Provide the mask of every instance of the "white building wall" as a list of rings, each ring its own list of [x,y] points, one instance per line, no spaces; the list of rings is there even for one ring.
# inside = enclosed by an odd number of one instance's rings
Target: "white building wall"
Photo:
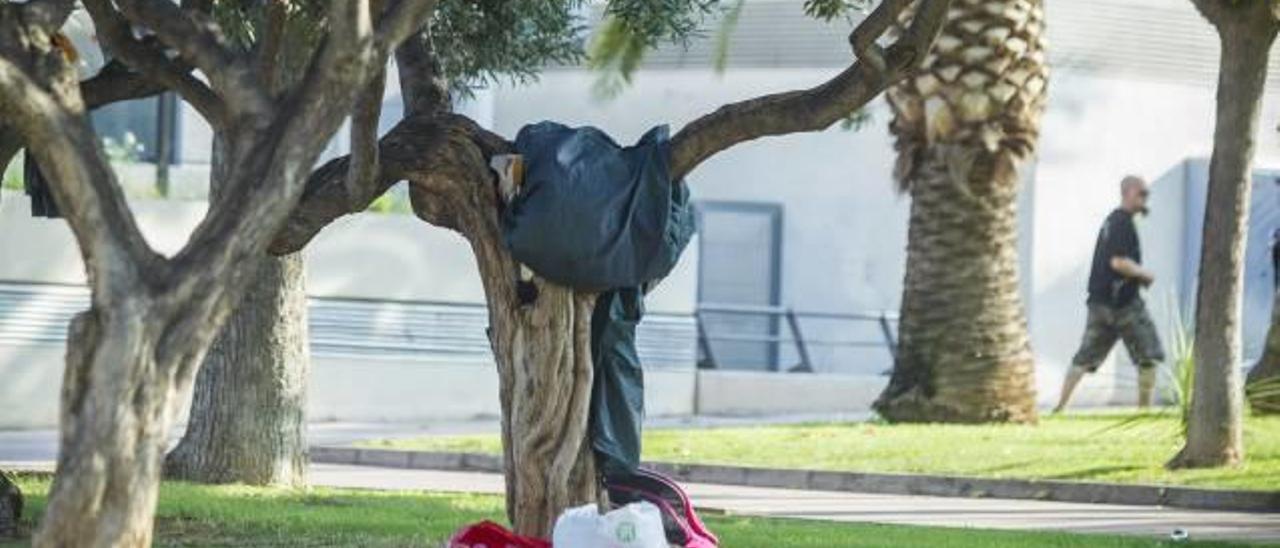
[[[1171,342],[1178,305],[1177,296],[1183,280],[1184,221],[1183,216],[1184,185],[1183,160],[1189,157],[1207,157],[1212,149],[1214,90],[1210,87],[1089,76],[1067,72],[1056,74],[1050,88],[1049,109],[1044,118],[1036,184],[1031,334],[1038,362],[1038,382],[1042,403],[1056,395],[1061,378],[1083,333],[1085,288],[1094,242],[1103,217],[1118,204],[1118,181],[1129,172],[1153,181],[1152,215],[1137,222],[1146,265],[1156,273],[1157,281],[1144,295],[1167,348]],[[1083,397],[1098,400],[1135,401],[1136,374],[1123,350],[1117,350],[1097,376],[1112,379],[1113,383],[1086,381]],[[1280,118],[1280,99],[1273,93],[1265,99],[1255,165],[1259,169],[1280,163],[1280,139],[1271,122]]]

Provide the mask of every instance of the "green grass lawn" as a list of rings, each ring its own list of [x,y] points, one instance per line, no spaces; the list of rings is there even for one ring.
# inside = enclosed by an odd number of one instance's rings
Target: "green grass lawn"
[[[502,522],[502,497],[494,496],[328,489],[301,491],[230,486],[204,486],[169,482],[162,487],[158,512],[155,545],[160,546],[282,546],[438,547],[459,525],[485,519]],[[719,535],[725,548],[935,547],[1019,548],[1023,547],[1138,548],[1170,545],[1156,540],[1125,537],[851,524],[711,515],[708,525]],[[42,512],[49,479],[39,476],[20,476],[19,482],[28,499],[30,517]],[[1243,544],[1196,542],[1178,546],[1214,547],[1247,546]],[[0,543],[0,547],[24,546],[26,542]]]
[[[644,459],[655,461],[869,472],[923,473],[1006,478],[1025,478],[1162,484],[1258,490],[1280,490],[1280,417],[1249,417],[1245,429],[1247,464],[1238,468],[1177,471],[1166,471],[1162,465],[1179,449],[1178,422],[1170,412],[1136,417],[1132,414],[1093,413],[1044,417],[1037,426],[1001,425],[890,425],[877,422],[696,429],[649,430],[644,437]],[[364,446],[409,449],[500,453],[499,440],[494,434],[371,441]]]

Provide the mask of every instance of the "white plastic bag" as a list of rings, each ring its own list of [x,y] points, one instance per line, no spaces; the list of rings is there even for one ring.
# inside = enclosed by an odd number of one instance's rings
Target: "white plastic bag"
[[[553,548],[668,548],[659,510],[651,503],[639,501],[600,516],[596,504],[588,504],[566,510],[557,520],[553,532]]]

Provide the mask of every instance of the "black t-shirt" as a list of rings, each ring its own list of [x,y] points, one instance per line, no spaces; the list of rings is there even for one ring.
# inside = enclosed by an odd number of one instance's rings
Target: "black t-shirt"
[[[1125,277],[1111,267],[1110,261],[1115,257],[1126,257],[1137,263],[1141,264],[1141,250],[1132,213],[1118,208],[1107,217],[1100,231],[1095,248],[1088,285],[1088,302],[1119,307],[1129,304],[1138,295],[1139,285],[1137,280]]]

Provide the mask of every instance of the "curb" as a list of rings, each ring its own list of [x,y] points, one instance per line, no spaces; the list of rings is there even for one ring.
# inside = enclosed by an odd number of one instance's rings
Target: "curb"
[[[1135,485],[1049,480],[1025,480],[978,478],[954,476],[818,471],[715,465],[647,462],[645,466],[686,482],[756,487],[884,494],[977,498],[990,498],[1146,506],[1162,506],[1188,509],[1280,513],[1280,492],[1227,490],[1169,486]],[[502,457],[487,454],[452,452],[432,452],[346,447],[315,446],[310,448],[310,462],[431,470],[503,473]]]

